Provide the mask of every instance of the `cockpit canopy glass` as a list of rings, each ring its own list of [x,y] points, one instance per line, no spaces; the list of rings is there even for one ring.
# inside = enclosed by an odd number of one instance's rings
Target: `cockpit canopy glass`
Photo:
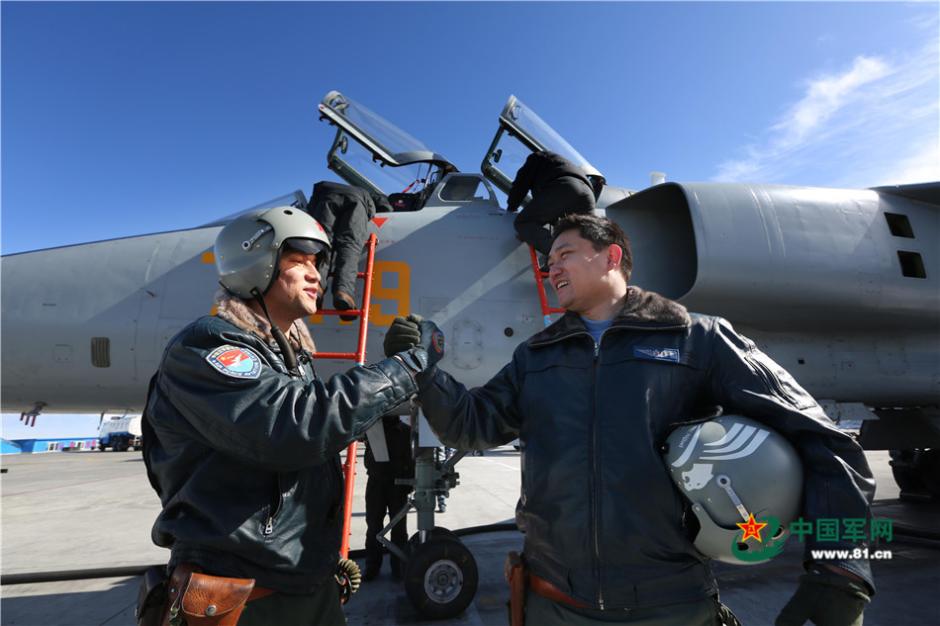
[[[418,209],[427,198],[434,185],[448,172],[457,171],[456,167],[440,154],[433,152],[421,142],[364,106],[335,91],[330,91],[318,106],[322,118],[338,128],[328,155],[328,167],[348,183],[387,195],[408,193],[412,198],[408,205]]]
[[[507,193],[518,169],[532,151],[548,150],[559,154],[583,169],[588,176],[601,176],[600,172],[592,165],[559,134],[533,111],[515,96],[510,96],[499,118],[499,128],[481,166],[483,174],[500,189]]]
[[[393,125],[380,116],[364,106],[334,91],[329,94],[327,104],[355,127],[384,148],[391,154],[415,152],[431,152],[424,144],[404,131]]]
[[[584,169],[587,174],[593,174],[597,171],[584,157],[550,126],[520,100],[512,95],[501,116],[513,125],[532,141],[538,145],[538,149],[551,151],[561,155],[568,160]]]
[[[362,105],[348,98],[339,92],[333,90],[324,97],[319,106],[321,117],[327,119],[354,140],[360,143],[373,154],[375,158],[394,166],[417,162],[433,162],[456,169],[445,157],[432,151],[421,142]]]
[[[415,193],[424,189],[430,179],[440,178],[434,174],[438,169],[432,164],[420,162],[396,167],[386,165],[383,161],[374,158],[371,152],[358,142],[350,138],[341,130],[336,141],[328,156],[328,166],[348,183],[378,193],[389,195],[395,193]]]

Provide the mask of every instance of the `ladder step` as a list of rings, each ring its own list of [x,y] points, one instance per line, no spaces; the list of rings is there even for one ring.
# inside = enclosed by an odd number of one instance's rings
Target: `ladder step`
[[[327,309],[318,309],[316,315],[334,315],[332,316],[340,315],[353,316],[362,317],[362,309],[349,309],[345,310]]]
[[[355,352],[319,352],[312,355],[314,359],[347,359],[356,360],[358,356]]]

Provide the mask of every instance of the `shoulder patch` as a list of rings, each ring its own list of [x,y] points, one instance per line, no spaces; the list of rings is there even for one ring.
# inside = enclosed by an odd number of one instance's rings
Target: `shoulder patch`
[[[260,376],[261,360],[251,349],[229,345],[224,345],[217,348],[205,357],[206,361],[219,372],[227,376],[239,379],[256,379]]]
[[[676,363],[680,363],[680,354],[679,350],[670,348],[636,347],[635,346],[633,352],[635,357],[643,359],[663,361]]]

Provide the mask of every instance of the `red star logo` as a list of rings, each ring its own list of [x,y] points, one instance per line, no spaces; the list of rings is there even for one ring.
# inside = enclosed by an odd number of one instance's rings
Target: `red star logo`
[[[749,537],[755,538],[758,542],[762,542],[760,531],[769,524],[756,521],[752,513],[751,513],[747,522],[745,523],[736,523],[744,532],[744,533],[740,541],[742,542],[746,541]]]

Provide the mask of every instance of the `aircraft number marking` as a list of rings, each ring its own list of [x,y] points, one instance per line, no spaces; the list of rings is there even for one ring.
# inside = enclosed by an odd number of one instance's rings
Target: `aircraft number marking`
[[[370,307],[370,326],[378,326],[389,327],[396,316],[406,316],[410,314],[411,286],[411,276],[410,267],[406,261],[377,260],[374,264],[373,273],[372,300]],[[323,323],[324,315],[315,315],[308,318],[309,323],[317,325]],[[386,277],[397,276],[397,284],[393,286],[388,286]],[[341,327],[359,323],[358,320],[346,322],[337,319]]]

